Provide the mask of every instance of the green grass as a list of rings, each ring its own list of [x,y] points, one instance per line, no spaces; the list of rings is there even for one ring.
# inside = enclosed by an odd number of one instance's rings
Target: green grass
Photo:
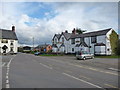
[[[120,58],[120,56],[117,56],[114,55],[110,56],[95,56],[95,58]]]

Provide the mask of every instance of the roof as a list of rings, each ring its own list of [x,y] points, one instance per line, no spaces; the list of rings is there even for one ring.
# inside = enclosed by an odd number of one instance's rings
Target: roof
[[[65,33],[64,31],[63,35],[65,36],[66,40],[70,39],[71,35],[71,33]]]
[[[76,44],[75,48],[76,47],[80,47],[78,46],[82,45],[85,47],[88,47],[88,45],[84,42],[79,43],[81,44]]]
[[[43,45],[39,45],[36,47],[34,48],[44,48],[50,45],[48,44],[41,44]]]
[[[11,30],[0,29],[0,38],[5,39],[9,39],[18,40],[16,34],[16,33]]]
[[[53,38],[54,40],[55,36],[59,39],[61,35],[62,34],[55,34]]]
[[[85,37],[95,36],[106,35],[108,31],[109,31],[113,28],[109,28],[109,29],[102,30],[91,32],[80,34],[75,34],[77,35],[73,34],[72,34],[70,38],[74,38]]]

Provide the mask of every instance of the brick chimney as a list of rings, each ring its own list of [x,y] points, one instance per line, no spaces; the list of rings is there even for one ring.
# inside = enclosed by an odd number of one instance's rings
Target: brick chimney
[[[12,31],[15,32],[15,26],[12,26]]]
[[[76,34],[76,32],[75,27],[72,31],[72,34]]]
[[[66,31],[65,29],[65,33],[68,33],[67,29]]]

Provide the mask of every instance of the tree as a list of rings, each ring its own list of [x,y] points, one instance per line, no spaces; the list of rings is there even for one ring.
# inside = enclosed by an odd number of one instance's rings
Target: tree
[[[80,29],[82,28],[76,28],[76,32],[79,34],[81,34],[87,31],[85,30]]]
[[[115,54],[120,56],[120,38],[117,43],[117,45],[115,49],[114,50]]]

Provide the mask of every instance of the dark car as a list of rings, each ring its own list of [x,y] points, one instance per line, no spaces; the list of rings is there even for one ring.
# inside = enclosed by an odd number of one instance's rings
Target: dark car
[[[38,52],[35,52],[34,55],[40,55],[42,53]]]

